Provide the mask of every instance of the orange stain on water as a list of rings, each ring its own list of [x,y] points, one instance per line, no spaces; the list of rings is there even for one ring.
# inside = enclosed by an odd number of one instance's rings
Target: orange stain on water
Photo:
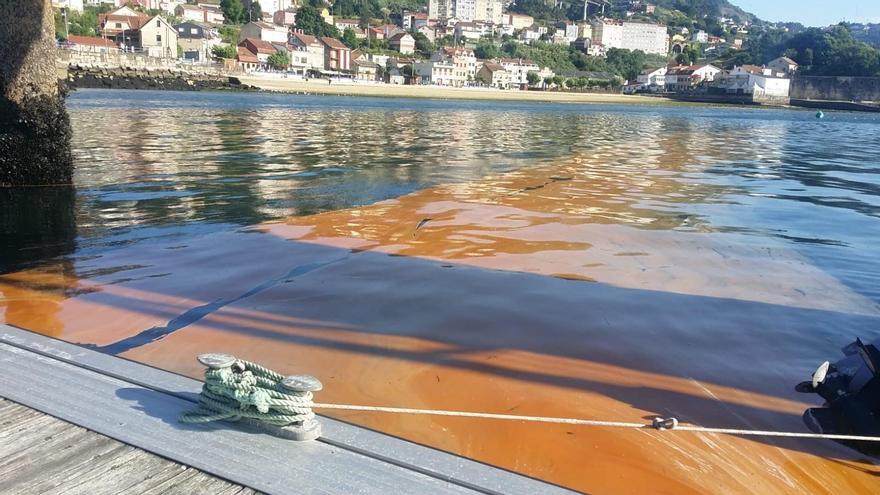
[[[287,373],[311,373],[325,382],[318,401],[630,421],[661,415],[708,426],[803,430],[799,416],[807,404],[790,389],[807,371],[798,359],[774,361],[787,341],[800,337],[795,328],[821,321],[833,326],[853,317],[877,318],[876,307],[781,245],[752,244],[704,226],[699,219],[657,214],[628,197],[667,194],[677,185],[661,176],[637,184],[596,174],[581,162],[516,172],[471,183],[437,187],[378,204],[256,226],[261,234],[227,233],[192,239],[185,248],[165,252],[156,247],[134,245],[78,267],[54,265],[0,277],[0,309],[3,321],[75,342],[109,346],[135,338],[131,346],[116,349],[122,356],[197,377],[202,373],[193,356],[206,351],[229,352]],[[741,438],[725,435],[621,430],[438,417],[332,412],[335,417],[589,493],[877,493],[880,489],[875,463],[843,447],[827,442]],[[110,284],[107,276],[78,277],[78,271],[125,264],[127,280]],[[162,339],[140,342],[134,337],[147,328],[180,324]],[[686,194],[711,195],[698,187]],[[835,349],[811,350],[831,356]]]

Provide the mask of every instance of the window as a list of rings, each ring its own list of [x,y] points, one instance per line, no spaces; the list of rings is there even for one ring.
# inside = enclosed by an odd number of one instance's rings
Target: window
[[[158,34],[157,33],[156,38],[157,43],[161,43],[162,39],[160,34]]]
[[[198,29],[196,28],[191,28],[190,31],[191,34],[198,34]]]
[[[122,28],[122,24],[118,22],[114,24],[117,29],[121,29]]]
[[[157,24],[156,25],[157,27],[161,27],[161,21],[159,20],[157,20]]]

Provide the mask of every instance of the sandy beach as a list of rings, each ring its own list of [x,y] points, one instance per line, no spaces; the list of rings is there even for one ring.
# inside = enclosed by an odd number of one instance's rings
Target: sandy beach
[[[261,76],[241,76],[237,78],[244,84],[257,87],[263,90],[296,93],[356,96],[456,99],[515,101],[566,103],[624,103],[648,105],[660,105],[679,104],[665,99],[643,96],[601,93],[575,93],[569,92],[500,90],[480,88],[460,88],[429,86],[421,86],[333,82],[328,84],[327,80],[312,80],[308,81]]]

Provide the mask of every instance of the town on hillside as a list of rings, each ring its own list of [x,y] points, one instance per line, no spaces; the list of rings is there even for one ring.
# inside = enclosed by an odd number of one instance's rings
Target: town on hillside
[[[348,84],[418,85],[503,90],[601,91],[666,95],[735,95],[770,101],[788,98],[791,79],[799,70],[819,74],[833,66],[835,60],[816,60],[816,51],[786,47],[798,36],[819,36],[814,32],[761,21],[749,15],[695,15],[638,0],[570,2],[559,0],[427,0],[424,6],[417,0],[334,0],[118,0],[56,0],[58,46],[79,54],[129,54],[160,59],[172,59],[191,66],[217,66],[231,72]],[[875,56],[877,67],[857,70],[880,72],[880,51],[853,38],[846,28],[837,26],[818,34],[844,38],[866,53],[866,68]]]

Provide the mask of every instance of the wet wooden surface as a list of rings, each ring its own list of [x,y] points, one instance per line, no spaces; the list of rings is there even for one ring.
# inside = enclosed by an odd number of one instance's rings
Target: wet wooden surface
[[[0,397],[0,493],[9,494],[161,494],[198,494],[249,495],[257,492],[163,458]]]

